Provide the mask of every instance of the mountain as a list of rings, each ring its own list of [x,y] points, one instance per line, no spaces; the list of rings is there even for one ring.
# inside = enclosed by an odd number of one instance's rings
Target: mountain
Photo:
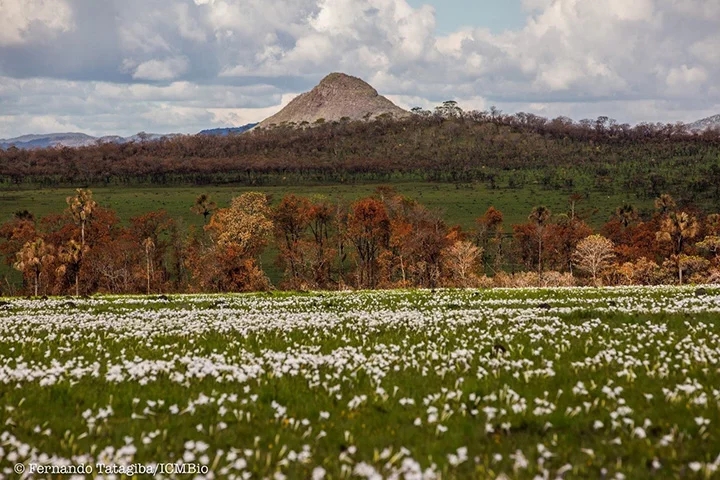
[[[143,132],[137,134],[129,137],[123,137],[114,135],[99,137],[95,137],[82,133],[62,133],[25,135],[9,139],[0,139],[0,149],[4,150],[14,146],[20,149],[34,149],[58,147],[78,147],[91,146],[100,143],[121,143],[152,141],[168,138],[174,138],[181,134],[150,134]]]
[[[688,126],[691,131],[698,130],[696,131],[701,131],[713,128],[720,128],[720,114],[712,116],[697,121],[690,124]]]
[[[197,135],[220,136],[226,136],[240,134],[245,132],[255,127],[259,123],[252,123],[237,127],[232,127],[220,128],[208,129],[200,131]]]
[[[319,121],[339,121],[343,119],[353,120],[372,119],[385,114],[398,118],[410,115],[410,113],[402,109],[376,91],[373,87],[359,78],[340,73],[331,73],[310,91],[302,94],[295,98],[285,107],[274,115],[260,122],[259,127],[266,128],[275,125],[288,124],[315,123]]]
[[[59,146],[78,147],[96,144],[97,138],[81,133],[56,133],[54,134],[37,135],[39,134],[26,135],[9,139],[0,139],[0,148],[6,149],[12,146],[22,149],[32,149]]]

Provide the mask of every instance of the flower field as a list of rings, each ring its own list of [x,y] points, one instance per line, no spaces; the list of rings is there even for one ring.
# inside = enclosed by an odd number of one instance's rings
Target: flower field
[[[439,290],[332,293],[63,298],[40,300],[7,299],[0,307],[0,478],[67,478],[71,468],[90,467],[95,478],[144,478],[149,471],[157,478],[410,478],[709,478],[720,474],[720,287],[629,287],[594,289]]]

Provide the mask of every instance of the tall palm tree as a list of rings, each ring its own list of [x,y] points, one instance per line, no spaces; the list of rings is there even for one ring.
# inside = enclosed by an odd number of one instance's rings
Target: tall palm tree
[[[80,225],[81,229],[81,237],[80,246],[85,247],[85,233],[86,225],[90,220],[97,205],[97,203],[93,200],[91,190],[77,189],[75,196],[67,197],[66,201],[70,211],[76,224]]]
[[[203,215],[204,223],[207,223],[208,216],[214,211],[216,210],[217,206],[214,201],[213,202],[208,194],[203,193],[197,197],[193,206],[191,209],[194,213],[198,214]]]
[[[42,238],[38,237],[35,240],[26,242],[22,248],[17,254],[17,260],[13,265],[14,268],[26,274],[31,273],[34,278],[34,295],[37,297],[38,293],[40,276],[45,266],[55,260],[55,257],[53,256],[54,250],[53,246],[46,244]]]
[[[663,241],[671,244],[673,251],[673,258],[677,260],[678,268],[679,281],[682,285],[682,269],[679,262],[680,256],[685,246],[686,241],[696,237],[700,231],[700,226],[695,216],[691,215],[686,212],[673,212],[665,217],[661,224],[660,229],[656,234],[657,241]]]
[[[631,222],[637,220],[638,216],[636,208],[632,204],[626,203],[619,207],[615,211],[615,215],[623,226],[623,227],[627,228]]]
[[[655,200],[654,204],[656,209],[660,215],[666,215],[676,207],[676,203],[670,194],[663,194]]]
[[[67,266],[71,268],[74,274],[75,291],[75,295],[79,297],[79,274],[83,256],[87,249],[87,247],[85,247],[76,241],[71,239],[59,249],[58,258],[63,264],[60,268],[60,273],[64,273],[67,269]]]

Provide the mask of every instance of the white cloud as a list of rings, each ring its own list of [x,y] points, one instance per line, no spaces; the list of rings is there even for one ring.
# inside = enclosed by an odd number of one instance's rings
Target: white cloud
[[[189,66],[188,58],[184,57],[175,57],[162,60],[152,60],[144,62],[134,68],[133,79],[140,80],[172,80],[186,72]]]
[[[58,117],[86,130],[118,129],[118,133],[176,130],[186,132],[230,121],[259,120],[277,110],[291,93],[307,90],[330,71],[341,71],[361,77],[402,106],[431,108],[446,99],[456,99],[464,109],[498,107],[509,113],[521,110],[548,116],[567,115],[577,118],[605,115],[627,122],[693,120],[711,112],[720,102],[720,90],[711,79],[720,77],[719,1],[711,0],[522,0],[527,19],[524,28],[495,34],[484,28],[468,28],[442,36],[435,32],[435,11],[428,5],[413,9],[405,0],[107,0],[93,3],[91,12],[85,0],[0,0],[0,45],[13,45],[0,50],[0,94],[3,98],[3,115],[25,119],[37,115]],[[0,123],[0,136],[9,131],[34,123]]]
[[[64,0],[0,0],[0,46],[18,44],[38,39],[42,34],[36,32],[37,37],[33,38],[28,35],[33,26],[42,26],[52,33],[57,33],[67,31],[73,28],[73,21],[72,10]]]

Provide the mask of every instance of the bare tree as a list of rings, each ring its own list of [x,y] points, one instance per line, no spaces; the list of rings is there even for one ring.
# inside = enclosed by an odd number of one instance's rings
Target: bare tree
[[[551,216],[551,212],[550,209],[544,206],[538,206],[533,208],[528,218],[532,222],[536,225],[536,228],[538,240],[538,272],[542,273],[542,256],[543,240],[545,227]]]
[[[142,243],[145,250],[146,264],[147,295],[150,294],[150,282],[152,271],[152,254],[155,249],[155,244],[151,238],[147,237]]]
[[[572,256],[572,260],[577,266],[577,268],[591,274],[594,284],[598,286],[598,275],[609,266],[614,258],[614,245],[612,241],[598,234],[588,236],[579,242]]]
[[[455,285],[461,287],[469,287],[476,283],[477,277],[476,272],[479,267],[482,250],[468,241],[459,240],[455,242],[443,252],[446,267],[450,272],[455,281]]]

